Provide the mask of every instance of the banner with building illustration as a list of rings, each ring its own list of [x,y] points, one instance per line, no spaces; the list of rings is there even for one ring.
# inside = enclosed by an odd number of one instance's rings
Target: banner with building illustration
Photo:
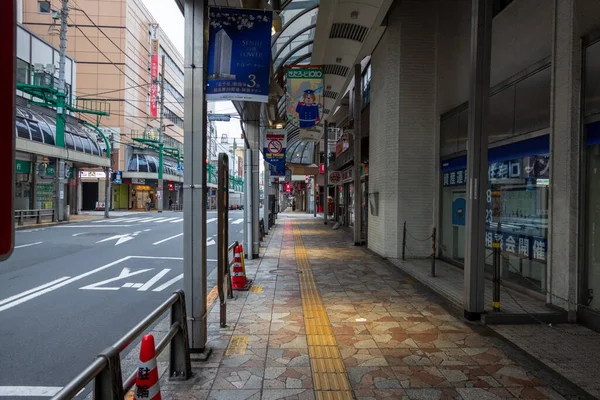
[[[320,67],[307,66],[305,67],[294,67],[288,68],[286,72],[287,82],[287,115],[290,122],[301,129],[308,129],[312,128],[320,122],[323,112],[323,104],[324,100],[323,95],[323,69]]]
[[[268,102],[270,76],[272,11],[211,7],[209,13],[209,40],[206,93],[207,100],[213,101],[236,100],[258,102]]]

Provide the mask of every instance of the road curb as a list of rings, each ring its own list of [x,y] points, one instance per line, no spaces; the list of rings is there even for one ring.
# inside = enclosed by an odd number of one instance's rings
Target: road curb
[[[28,225],[15,226],[15,231],[19,231],[23,230],[34,229],[44,228],[54,226],[64,225],[81,222],[94,221],[103,218],[90,218],[92,219],[88,219],[73,221],[66,221],[47,223]]]

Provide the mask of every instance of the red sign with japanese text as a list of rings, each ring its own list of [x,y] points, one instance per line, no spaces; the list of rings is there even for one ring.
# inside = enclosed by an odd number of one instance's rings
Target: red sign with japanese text
[[[158,117],[158,109],[157,105],[158,95],[158,54],[153,54],[151,57],[151,73],[150,96],[150,109],[151,117],[156,118]]]

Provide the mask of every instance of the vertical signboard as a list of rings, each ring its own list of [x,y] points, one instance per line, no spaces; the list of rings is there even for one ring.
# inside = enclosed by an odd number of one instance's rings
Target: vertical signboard
[[[150,25],[150,70],[151,74],[150,93],[150,114],[153,119],[158,117],[158,64],[159,50],[158,33],[159,25],[155,23]]]
[[[308,129],[312,128],[320,122],[323,111],[323,68],[314,66],[308,66],[300,68],[293,67],[287,69],[286,73],[287,81],[287,115],[290,122],[302,129]]]
[[[16,0],[8,0],[3,8],[4,21],[0,26],[0,35],[2,39],[2,53],[7,57],[5,62],[0,63],[0,74],[5,77],[3,85],[0,85],[0,98],[4,100],[0,112],[0,120],[2,139],[0,166],[2,172],[0,176],[0,183],[3,190],[0,203],[0,261],[8,258],[13,250],[14,242],[14,209],[15,145],[15,115],[16,71]]]
[[[235,100],[258,102],[267,102],[270,82],[271,44],[272,11],[212,7],[209,12],[209,41],[207,74],[206,99],[210,101]]]
[[[285,159],[287,131],[283,129],[267,129],[265,132],[264,150],[263,154],[265,159],[270,165],[270,172],[272,176],[285,176]]]

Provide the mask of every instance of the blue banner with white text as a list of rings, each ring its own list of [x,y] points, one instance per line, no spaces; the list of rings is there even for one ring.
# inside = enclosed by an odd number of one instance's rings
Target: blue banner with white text
[[[242,101],[263,102],[268,102],[271,54],[272,11],[211,7],[209,13],[209,41],[207,74],[206,99],[210,101],[238,100]]]

